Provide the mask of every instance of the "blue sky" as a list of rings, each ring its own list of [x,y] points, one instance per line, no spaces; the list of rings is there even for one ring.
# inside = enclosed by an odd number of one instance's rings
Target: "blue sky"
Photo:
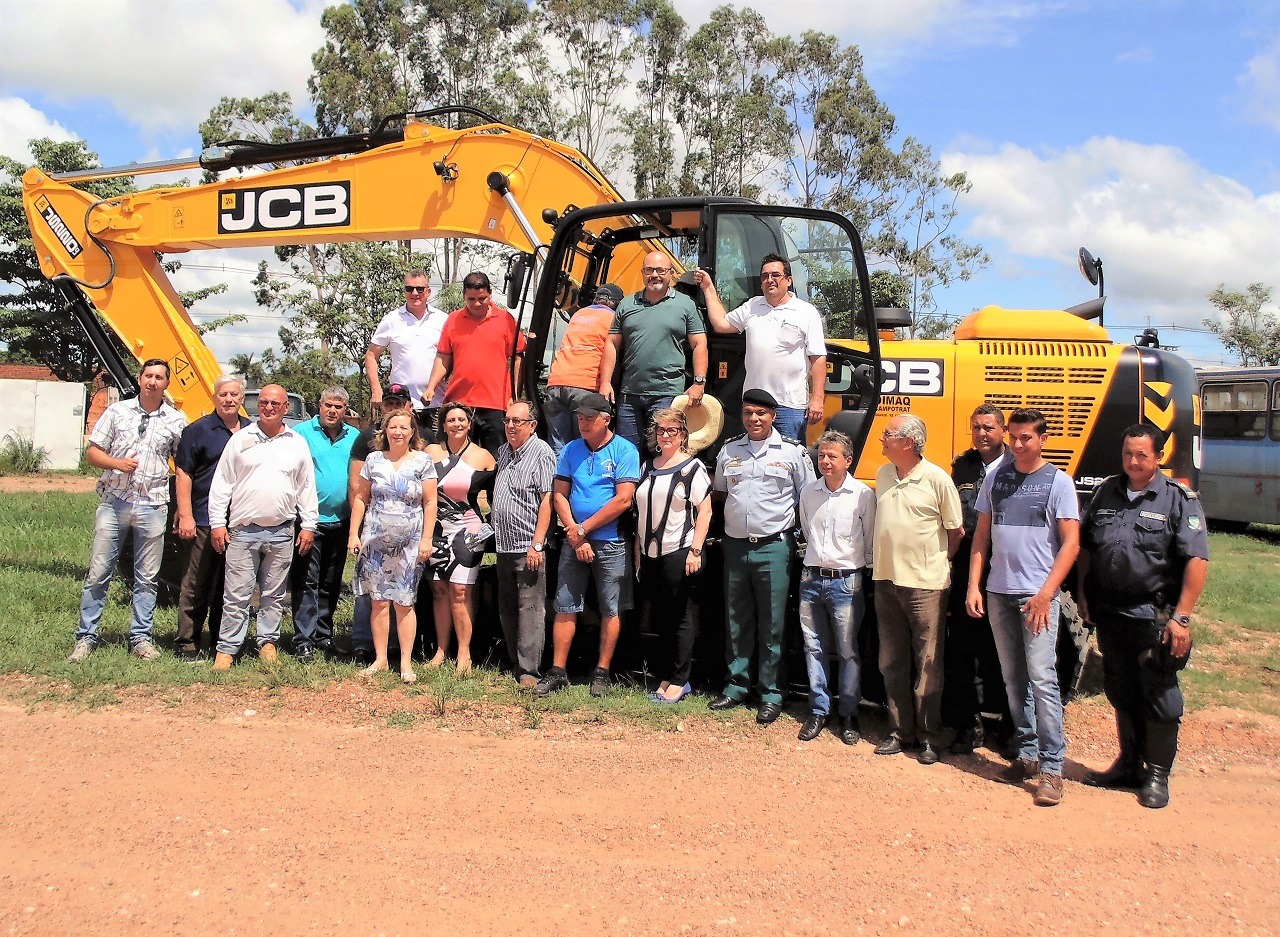
[[[1204,297],[1220,282],[1239,289],[1256,280],[1280,285],[1280,6],[1250,2],[942,0],[791,0],[754,3],[776,33],[821,28],[860,46],[875,91],[897,117],[900,130],[930,145],[949,171],[967,171],[974,188],[960,203],[959,230],[988,249],[993,262],[973,278],[938,295],[940,309],[956,316],[991,302],[1011,308],[1058,308],[1088,299],[1094,291],[1076,270],[1076,250],[1085,245],[1106,264],[1109,327],[1125,340],[1150,321],[1196,365],[1224,362],[1224,352],[1200,322],[1213,311]],[[303,102],[311,53],[320,45],[322,0],[206,0],[200,3],[0,0],[0,152],[24,159],[26,138],[43,135],[84,138],[107,164],[189,155],[200,145],[194,128],[219,97],[288,89]],[[238,309],[256,317],[210,341],[220,358],[273,343],[275,324],[254,307],[246,281],[256,258],[244,251],[189,256],[182,287],[227,280],[232,292],[199,307],[210,314]],[[717,4],[703,0],[675,0],[694,26]]]

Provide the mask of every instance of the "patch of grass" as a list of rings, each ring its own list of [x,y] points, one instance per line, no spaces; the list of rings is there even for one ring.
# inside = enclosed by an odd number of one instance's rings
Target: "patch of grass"
[[[386,717],[386,725],[390,728],[408,729],[413,727],[419,720],[418,716],[411,712],[406,710],[395,710]]]
[[[274,706],[283,705],[288,690],[318,691],[339,682],[356,680],[357,666],[320,659],[306,666],[284,653],[277,668],[264,667],[250,652],[227,674],[213,674],[210,661],[184,663],[166,651],[158,661],[142,662],[128,655],[129,597],[122,585],[115,585],[103,619],[101,647],[85,664],[66,665],[79,613],[79,601],[89,554],[96,494],[27,492],[0,497],[0,673],[21,673],[39,678],[17,693],[24,703],[95,708],[117,704],[121,688],[151,688],[159,704],[174,709],[191,696],[190,688],[206,685],[250,688],[265,691]],[[1253,527],[1248,535],[1211,534],[1211,574],[1195,627],[1197,649],[1185,681],[1191,707],[1222,704],[1269,713],[1280,712],[1280,542],[1280,533]],[[416,721],[446,722],[461,712],[481,707],[510,707],[525,728],[540,729],[547,713],[570,715],[581,725],[626,722],[665,732],[678,731],[681,721],[697,714],[736,732],[754,731],[754,721],[746,708],[719,717],[706,714],[707,696],[692,696],[673,707],[651,703],[643,686],[619,681],[598,701],[582,682],[542,700],[521,692],[509,677],[486,663],[462,679],[450,665],[431,671],[417,663],[418,683],[406,687],[394,673],[365,684],[400,704],[381,707],[388,725],[398,725],[414,712]],[[155,614],[157,645],[172,648],[177,611],[160,607]],[[341,604],[336,624],[340,632],[350,627],[351,603]]]
[[[32,439],[15,430],[6,434],[0,444],[0,474],[30,474],[41,471],[48,462],[49,453],[45,447],[35,445]]]

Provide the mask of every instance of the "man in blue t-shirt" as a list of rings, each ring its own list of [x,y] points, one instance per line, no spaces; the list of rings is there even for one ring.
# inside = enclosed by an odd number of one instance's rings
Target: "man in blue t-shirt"
[[[533,690],[542,697],[569,686],[566,666],[579,612],[583,611],[588,577],[595,578],[601,624],[599,659],[590,683],[591,696],[601,697],[609,686],[609,669],[620,631],[620,613],[632,607],[630,549],[618,529],[618,518],[631,507],[640,474],[639,453],[635,446],[611,431],[612,405],[602,394],[587,394],[575,408],[581,438],[570,442],[560,453],[553,488],[553,508],[566,530],[566,541],[560,554],[553,635],[553,664]]]
[[[1013,457],[987,476],[977,499],[978,520],[973,540],[966,607],[970,615],[980,618],[985,608],[980,584],[989,549],[990,566],[985,607],[990,616],[1019,749],[1017,758],[1001,776],[1013,784],[1038,776],[1035,803],[1044,807],[1058,804],[1063,794],[1062,774],[1065,751],[1061,698],[1056,671],[1056,651],[1059,616],[1059,589],[1079,553],[1079,508],[1071,477],[1043,459],[1042,450],[1047,437],[1046,419],[1038,409],[1017,409],[1009,418],[1007,432]]]

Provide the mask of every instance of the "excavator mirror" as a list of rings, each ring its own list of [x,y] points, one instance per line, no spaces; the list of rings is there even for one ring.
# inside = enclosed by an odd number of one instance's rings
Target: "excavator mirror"
[[[515,253],[508,256],[506,273],[505,277],[506,303],[508,309],[517,309],[524,298],[525,287],[532,269],[534,260],[533,255],[525,253]]]

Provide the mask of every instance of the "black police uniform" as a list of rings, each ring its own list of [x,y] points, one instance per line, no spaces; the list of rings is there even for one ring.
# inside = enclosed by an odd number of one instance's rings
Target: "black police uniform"
[[[1091,556],[1084,587],[1090,615],[1095,624],[1103,660],[1104,690],[1116,711],[1121,755],[1111,770],[1090,778],[1098,786],[1145,786],[1151,783],[1153,774],[1163,772],[1156,780],[1163,786],[1177,750],[1178,727],[1185,708],[1177,673],[1186,660],[1172,660],[1161,639],[1180,595],[1186,563],[1192,558],[1208,559],[1206,523],[1196,494],[1158,472],[1150,485],[1134,499],[1128,498],[1126,475],[1111,476],[1098,487],[1081,521],[1081,543]]]
[[[978,518],[976,503],[985,477],[997,464],[988,469],[977,450],[971,448],[953,461],[951,474],[960,496],[962,510],[964,537],[953,559],[944,651],[943,723],[957,731],[953,751],[969,751],[983,743],[982,712],[1001,714],[1005,731],[1011,727],[1007,698],[989,617],[974,618],[968,615],[966,605],[971,545]],[[1006,445],[1002,459],[1013,458]],[[984,567],[984,590],[987,571]]]

